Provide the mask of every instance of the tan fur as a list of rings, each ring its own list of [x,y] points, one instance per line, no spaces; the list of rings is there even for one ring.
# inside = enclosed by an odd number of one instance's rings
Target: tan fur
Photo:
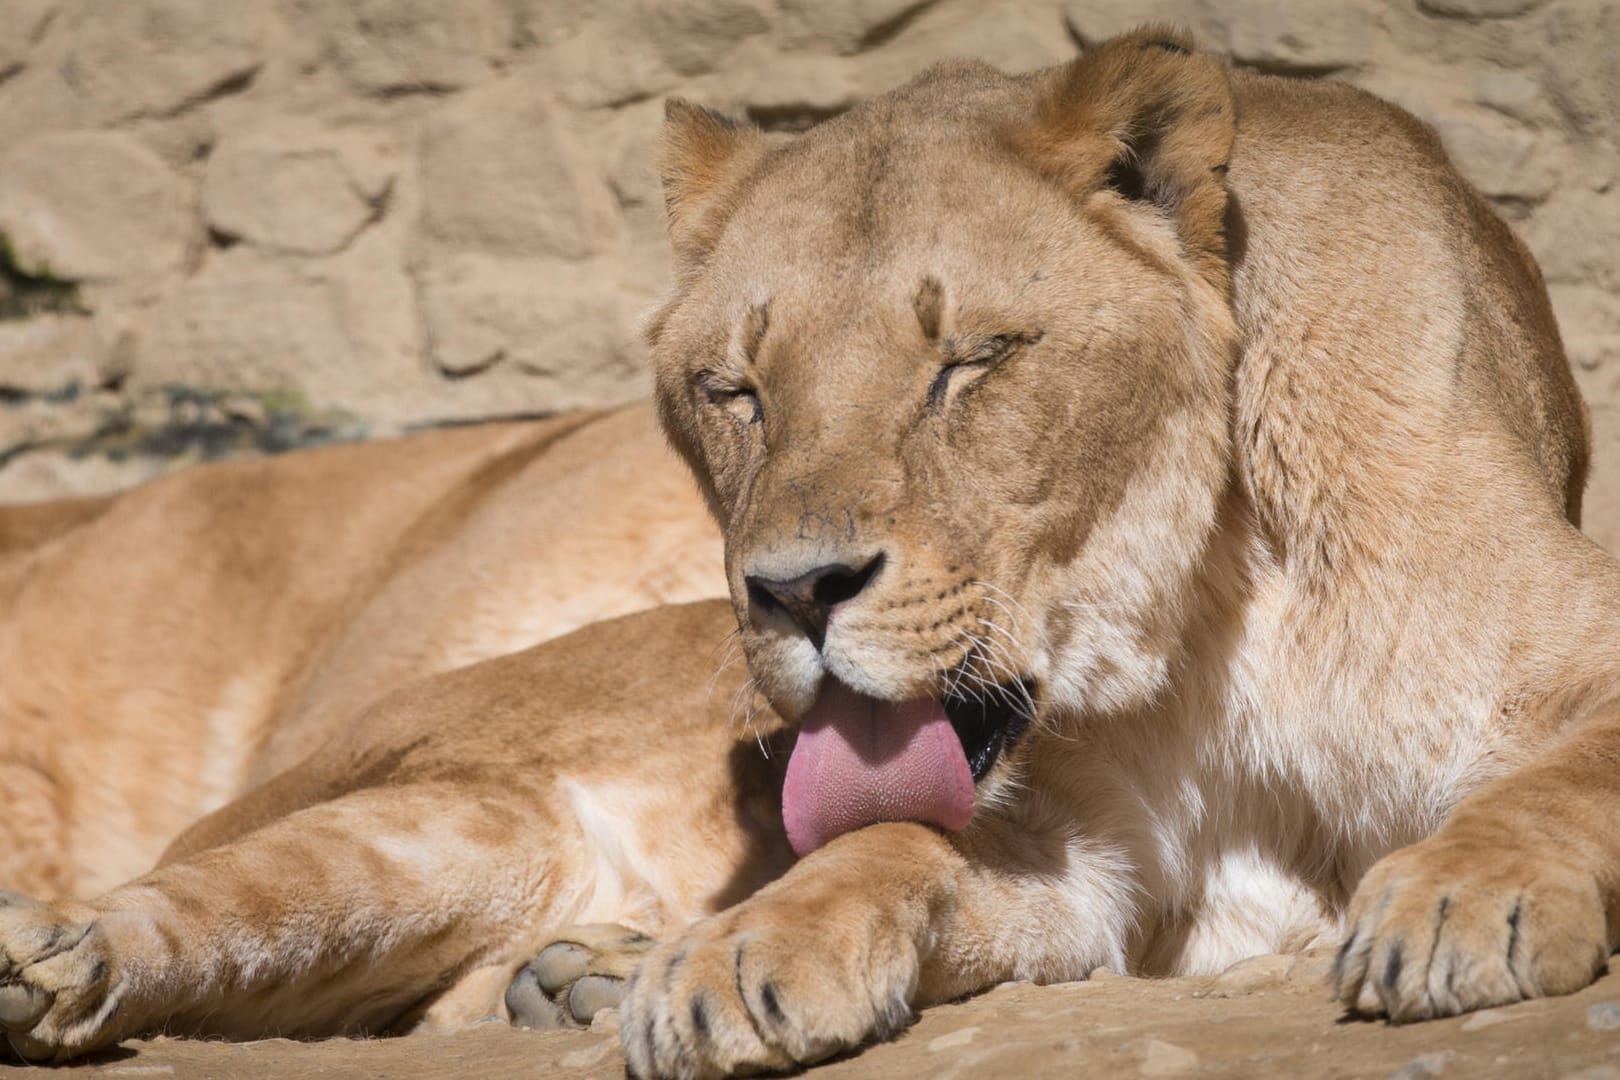
[[[499,425],[189,471],[107,502],[6,509],[0,519],[0,751],[0,885],[46,895],[93,896],[144,871],[183,827],[300,761],[364,705],[410,680],[527,646],[605,616],[715,594],[720,554],[696,490],[660,444],[643,408],[605,417],[583,415],[531,425]]]
[[[1247,955],[1342,940],[1334,989],[1350,1010],[1408,1021],[1579,988],[1620,938],[1620,568],[1577,531],[1587,425],[1534,264],[1413,118],[1356,90],[1226,71],[1174,32],[1150,27],[1052,72],[1012,79],[978,65],[947,65],[780,146],[691,106],[672,105],[665,163],[678,288],[650,325],[660,417],[720,522],[731,602],[647,612],[377,695],[562,628],[511,613],[514,584],[547,574],[549,602],[605,618],[710,582],[679,560],[706,546],[699,524],[669,538],[643,534],[680,490],[653,453],[617,454],[640,420],[474,434],[212,472],[114,502],[0,523],[5,763],[46,786],[149,772],[120,789],[134,809],[9,799],[0,867],[56,867],[33,884],[86,898],[0,904],[0,1023],[25,1055],[62,1058],[157,1025],[235,1035],[389,1029],[457,1019],[531,955],[504,998],[518,1020],[580,1021],[632,969],[623,1007],[625,1052],[636,1075],[704,1076],[812,1062],[903,1025],[915,1009],[1010,979],[1073,980],[1100,966],[1151,974],[1216,970]],[[893,822],[843,836],[790,867],[776,804],[792,730],[828,676],[886,700],[963,693],[1027,695],[1037,720],[980,784],[974,822],[957,834]],[[200,720],[245,676],[249,739],[239,776],[268,781],[181,834],[158,869],[92,898],[201,807]],[[829,566],[877,568],[831,610],[819,641],[756,586]],[[79,747],[99,711],[121,736],[115,757]],[[233,509],[251,477],[290,500]],[[117,560],[179,530],[180,550]],[[486,603],[502,629],[456,629]],[[631,537],[610,559],[577,541]],[[409,488],[380,498],[372,486],[405,474]]]

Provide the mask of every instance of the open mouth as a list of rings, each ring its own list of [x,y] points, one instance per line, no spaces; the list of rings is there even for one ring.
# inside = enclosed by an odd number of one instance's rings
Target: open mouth
[[[1033,692],[1028,680],[990,688],[975,696],[955,694],[946,696],[941,703],[952,728],[960,742],[974,781],[981,781],[989,772],[1004,751],[1012,748],[1026,731],[1032,719]]]
[[[916,821],[950,831],[965,829],[973,817],[976,786],[1026,730],[1031,720],[1032,688],[1026,683],[984,687],[973,695],[952,693],[945,700],[923,699],[896,702],[867,697],[828,677],[800,726],[783,783],[783,820],[792,848],[802,857],[845,832],[883,822]]]

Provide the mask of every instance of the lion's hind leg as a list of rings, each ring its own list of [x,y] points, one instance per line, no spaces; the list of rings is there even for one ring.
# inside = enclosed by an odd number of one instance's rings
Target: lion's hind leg
[[[10,749],[6,744],[15,740],[13,730],[0,735],[0,890],[13,890],[46,897],[71,895],[75,879],[66,826],[67,796],[55,770],[32,755]],[[0,731],[15,725],[0,704]]]
[[[233,841],[168,864],[89,903],[44,904],[11,894],[0,907],[0,1028],[20,1055],[31,1060],[61,1060],[152,1030],[246,1038],[274,1035],[323,1035],[385,1031],[470,969],[510,956],[515,966],[524,929],[539,920],[554,889],[553,866],[540,855],[533,862],[492,836],[480,801],[435,783],[371,787],[298,811]],[[501,806],[528,835],[549,828],[538,808],[511,799]]]
[[[514,1026],[543,1029],[587,1025],[600,1010],[617,1007],[624,995],[626,982],[643,957],[656,943],[649,935],[615,924],[598,924],[573,927],[558,932],[551,943],[517,973],[506,990],[505,1001]]]

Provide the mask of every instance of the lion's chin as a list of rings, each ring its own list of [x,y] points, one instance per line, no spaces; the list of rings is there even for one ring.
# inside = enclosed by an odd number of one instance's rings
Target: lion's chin
[[[802,722],[786,775],[783,793],[783,819],[792,848],[801,858],[848,831],[883,822],[914,821],[953,831],[966,827],[973,814],[976,783],[990,771],[1003,749],[1017,739],[1027,725],[1027,716],[1010,693],[987,699],[948,698],[890,702],[863,695],[828,676]]]

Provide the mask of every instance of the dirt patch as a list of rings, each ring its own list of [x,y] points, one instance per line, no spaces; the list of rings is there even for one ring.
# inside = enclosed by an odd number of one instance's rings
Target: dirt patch
[[[901,1038],[815,1069],[814,1080],[949,1080],[953,1078],[1052,1076],[1374,1078],[1491,1077],[1620,1080],[1620,963],[1611,962],[1609,975],[1576,996],[1536,1001],[1447,1020],[1403,1026],[1348,1020],[1325,992],[1326,956],[1318,953],[1299,958],[1260,957],[1216,977],[1150,980],[1109,977],[1052,987],[1009,984],[966,1002],[931,1009]],[[275,1040],[238,1044],[162,1039],[134,1042],[74,1070],[74,1076],[211,1078],[368,1076],[453,1077],[573,1077],[619,1080],[625,1075],[615,1026],[604,1014],[595,1031],[552,1033],[522,1032],[494,1022],[451,1034],[310,1043]]]

